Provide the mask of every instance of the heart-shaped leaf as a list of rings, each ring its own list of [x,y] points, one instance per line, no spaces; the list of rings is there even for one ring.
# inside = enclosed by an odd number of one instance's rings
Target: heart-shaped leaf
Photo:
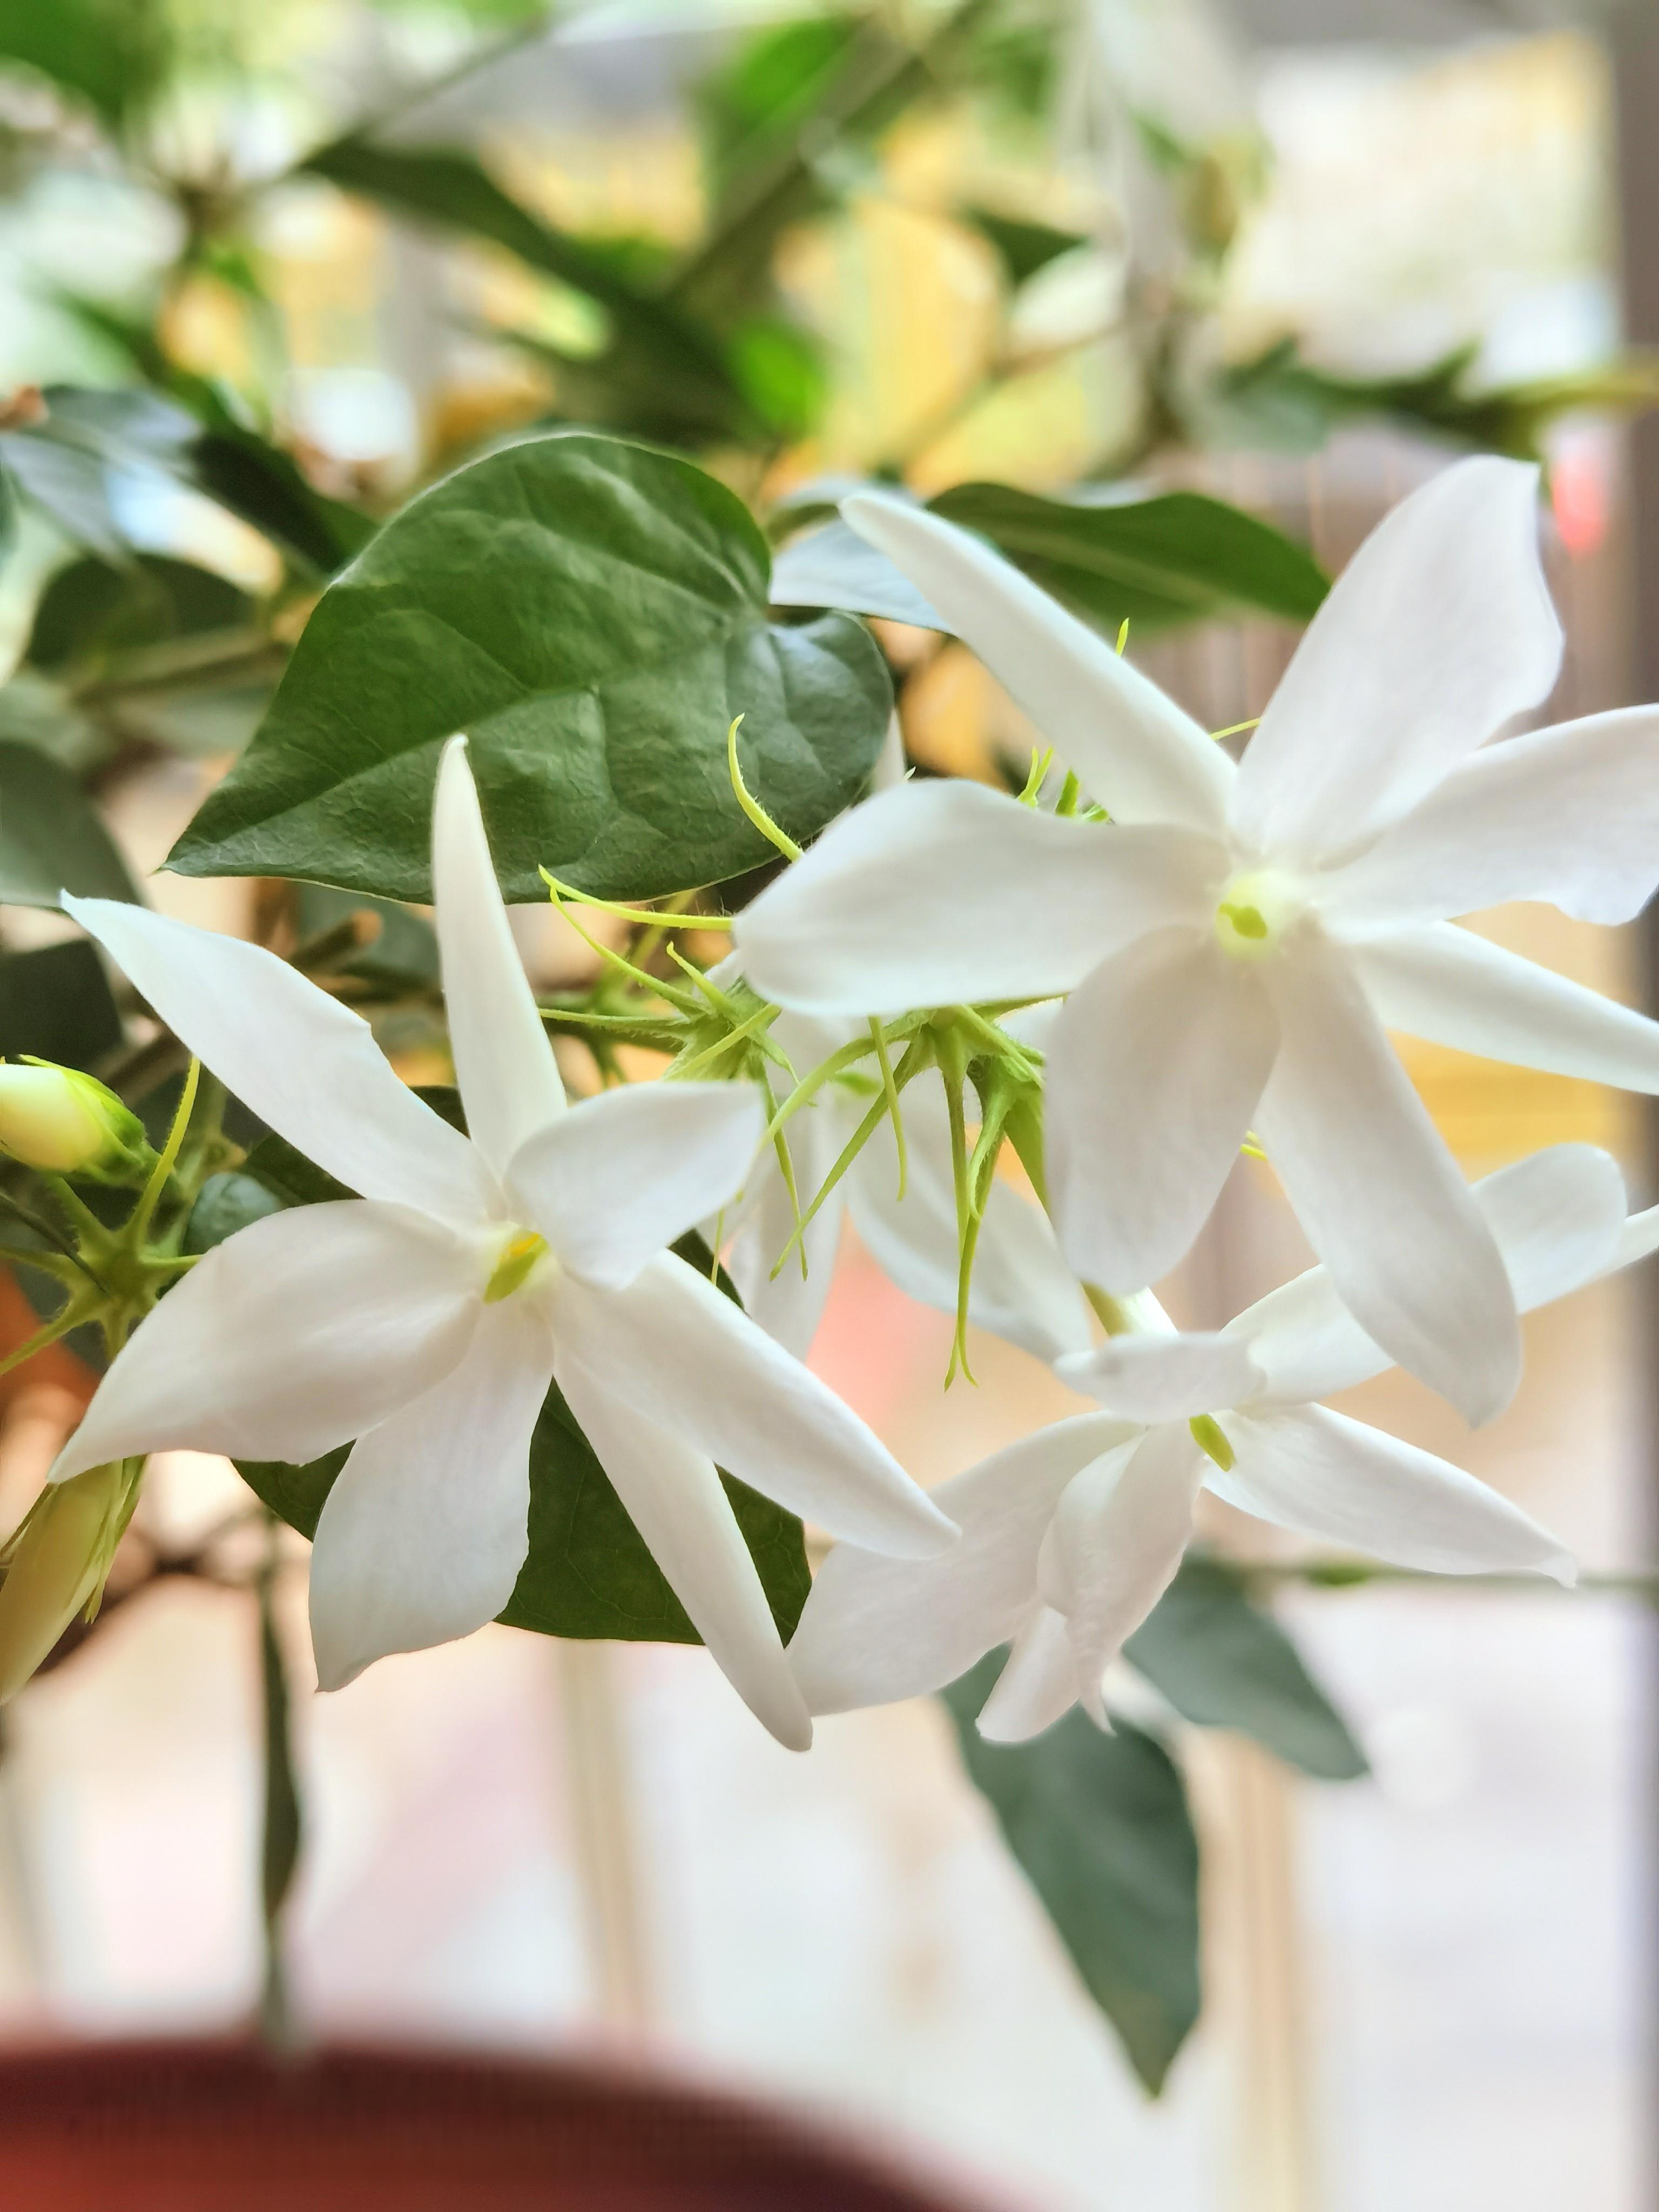
[[[723,485],[684,460],[615,439],[574,433],[526,441],[467,466],[413,501],[323,594],[253,744],[190,824],[168,864],[185,874],[286,874],[408,901],[428,900],[431,793],[442,743],[465,730],[498,872],[508,899],[542,898],[541,866],[599,896],[637,899],[722,880],[774,857],[733,799],[726,755],[727,725],[740,714],[742,769],[761,803],[797,841],[808,837],[858,796],[878,754],[891,702],[884,662],[862,625],[842,613],[792,626],[768,620],[768,550],[747,510]]]

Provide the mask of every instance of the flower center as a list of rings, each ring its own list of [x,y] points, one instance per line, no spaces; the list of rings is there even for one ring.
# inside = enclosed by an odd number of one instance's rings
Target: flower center
[[[1285,935],[1306,910],[1308,901],[1304,887],[1295,878],[1270,868],[1239,873],[1228,879],[1215,908],[1214,925],[1217,939],[1224,952],[1238,960],[1254,960],[1279,949]]]
[[[545,1238],[537,1232],[514,1225],[501,1245],[483,1294],[486,1304],[501,1302],[522,1289],[550,1249]]]

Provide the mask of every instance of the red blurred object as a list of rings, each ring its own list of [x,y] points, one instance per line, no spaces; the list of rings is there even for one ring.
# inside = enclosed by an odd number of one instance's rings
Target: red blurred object
[[[0,2204],[24,2212],[970,2212],[777,2113],[623,2068],[337,2049],[284,2063],[251,2045],[184,2043],[86,2046],[15,2053],[0,2059]]]

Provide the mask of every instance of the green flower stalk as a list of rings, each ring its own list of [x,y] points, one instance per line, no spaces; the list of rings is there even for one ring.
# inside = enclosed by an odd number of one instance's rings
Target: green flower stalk
[[[155,1159],[139,1118],[100,1082],[81,1072],[27,1057],[18,1062],[0,1064],[0,1151],[21,1164],[42,1171],[118,1185],[142,1182],[149,1174]]]

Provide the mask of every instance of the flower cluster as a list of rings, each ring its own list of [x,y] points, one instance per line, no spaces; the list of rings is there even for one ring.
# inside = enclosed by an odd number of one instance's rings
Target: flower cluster
[[[554,1384],[699,1634],[758,1717],[786,1744],[810,1741],[811,1716],[941,1686],[998,1644],[1014,1647],[980,1725],[1004,1740],[1042,1730],[1077,1700],[1103,1723],[1103,1678],[1176,1571],[1202,1486],[1263,1519],[1425,1571],[1535,1570],[1570,1581],[1573,1565],[1549,1534],[1469,1474],[1316,1402],[1398,1360],[1479,1422],[1502,1410],[1520,1380],[1519,1314],[1640,1257],[1659,1243],[1659,1210],[1627,1219],[1621,1177],[1604,1152],[1568,1145],[1467,1186],[1387,1042],[1389,1027],[1525,1064],[1659,1091],[1659,1027],[1455,926],[1471,910],[1530,897],[1600,922],[1629,919],[1659,883],[1659,712],[1617,713],[1486,744],[1549,693],[1562,645],[1537,556],[1533,471],[1484,459],[1451,468],[1395,511],[1359,553],[1311,625],[1239,763],[1099,637],[969,534],[889,494],[849,500],[846,520],[918,587],[1028,710],[1071,771],[1056,805],[951,781],[896,785],[856,805],[737,917],[731,960],[678,992],[667,1077],[571,1104],[511,937],[462,739],[443,751],[433,817],[434,914],[465,1136],[402,1085],[358,1016],[271,953],[111,902],[64,901],[174,1035],[271,1128],[356,1196],[270,1214],[174,1273],[110,1367],[53,1480],[176,1445],[295,1462],[351,1445],[316,1525],[310,1608],[320,1683],[337,1687],[379,1657],[471,1632],[506,1607],[527,1554],[532,1431]],[[801,1359],[823,1309],[843,1214],[903,1290],[996,1332],[1047,1361],[1101,1410],[1056,1423],[925,1496]],[[1321,1263],[1212,1334],[1175,1331],[1147,1288],[1184,1257],[1247,1141],[1264,1152]],[[837,1538],[787,1652],[720,1469]],[[725,1257],[743,1304],[669,1248],[696,1226]],[[996,1173],[1008,1145],[1033,1195]]]

